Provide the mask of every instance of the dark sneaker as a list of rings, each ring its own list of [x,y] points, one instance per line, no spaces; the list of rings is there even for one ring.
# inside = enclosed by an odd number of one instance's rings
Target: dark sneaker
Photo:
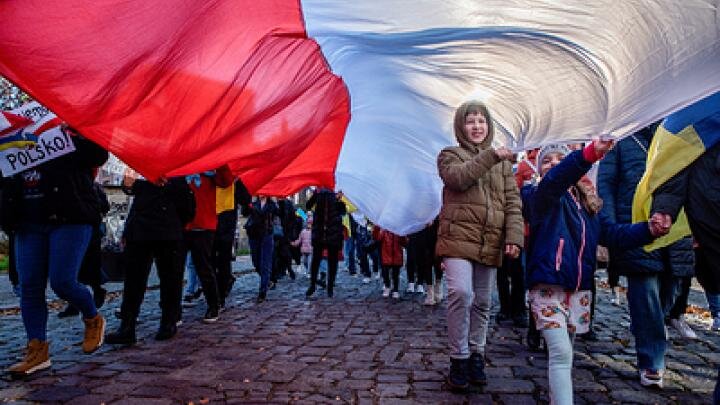
[[[136,343],[136,320],[122,320],[120,326],[117,331],[108,334],[105,339],[105,342],[109,344],[126,345],[132,345]]]
[[[446,381],[451,390],[463,390],[467,389],[469,385],[467,373],[468,369],[468,359],[451,359],[450,371],[446,379]]]
[[[259,292],[258,296],[256,300],[256,303],[260,304],[266,300],[266,292]]]
[[[316,289],[314,285],[311,285],[306,292],[306,297],[310,297],[315,293]]]
[[[209,308],[206,312],[204,317],[203,320],[204,323],[214,323],[218,320],[219,316],[219,313],[218,308]]]
[[[487,377],[484,371],[485,363],[483,355],[477,353],[473,353],[469,359],[468,370],[468,379],[469,383],[476,385],[483,385],[487,384]]]
[[[168,324],[161,324],[159,330],[155,336],[155,340],[161,341],[170,339],[176,335],[177,331],[177,326],[173,322]]]

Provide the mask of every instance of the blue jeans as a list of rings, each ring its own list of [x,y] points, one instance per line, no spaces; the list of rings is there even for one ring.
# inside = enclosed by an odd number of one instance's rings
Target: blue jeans
[[[667,275],[662,279],[660,292],[664,315],[666,319],[679,319],[685,312],[688,302],[688,298],[692,277],[685,277]]]
[[[714,294],[706,292],[706,298],[708,302],[709,307],[709,311],[710,311],[713,318],[720,317],[720,294]]]
[[[661,276],[657,274],[627,275],[628,287],[627,295],[629,311],[631,318],[631,330],[635,338],[635,343],[638,360],[638,369],[663,370],[666,345],[664,315],[663,307],[660,296],[661,284]]]
[[[350,273],[355,275],[356,271],[356,251],[355,240],[352,236],[345,241],[345,251],[346,263]]]
[[[15,254],[21,289],[21,313],[28,340],[37,339],[44,341],[48,340],[46,334],[48,314],[45,293],[49,277],[51,287],[56,295],[81,311],[85,319],[94,318],[97,314],[92,295],[87,287],[78,282],[77,277],[92,234],[92,226],[80,224],[76,225],[52,225],[24,224],[16,234]]]
[[[194,263],[192,260],[191,255],[192,254],[188,253],[186,259],[187,284],[186,289],[186,295],[192,295],[196,293],[198,289],[199,285],[199,279],[195,269]]]
[[[259,273],[260,277],[260,293],[266,293],[268,289],[271,272],[272,271],[274,242],[272,233],[261,238],[249,240],[252,261],[254,266]]]

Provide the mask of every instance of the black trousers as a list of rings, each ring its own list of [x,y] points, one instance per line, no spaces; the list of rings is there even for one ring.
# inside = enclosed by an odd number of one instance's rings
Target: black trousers
[[[83,284],[90,286],[95,291],[100,288],[103,283],[102,266],[101,237],[99,224],[93,225],[93,227],[90,241],[81,265],[78,275],[78,281]]]
[[[497,270],[497,283],[500,306],[500,312],[511,317],[517,317],[526,315],[525,288],[525,276],[521,258],[514,259],[507,257],[504,257],[502,266]]]
[[[193,230],[185,232],[185,244],[183,254],[183,258],[190,252],[198,277],[202,286],[204,295],[209,308],[219,308],[219,300],[218,287],[212,260],[212,254],[214,239],[214,231],[206,230]]]
[[[228,239],[214,238],[212,255],[213,259],[213,266],[221,301],[225,299],[229,293],[230,286],[233,279],[232,270],[232,266],[233,256],[232,258],[233,239]]]
[[[180,319],[182,285],[184,266],[183,243],[179,241],[128,241],[125,248],[125,252],[127,263],[124,285],[123,300],[121,306],[122,316],[127,319],[136,319],[139,314],[141,305],[143,301],[152,264],[155,261],[160,282],[160,292],[161,322],[165,324],[175,322]]]
[[[392,279],[392,292],[399,292],[399,284],[400,266],[386,266],[382,265],[382,274],[385,288],[391,288],[391,277]]]
[[[407,283],[413,283],[422,284],[423,282],[420,268],[422,259],[420,256],[422,253],[420,244],[416,241],[411,239],[407,246],[407,261],[405,265],[406,270],[407,274]]]
[[[331,245],[313,242],[313,252],[311,264],[311,286],[314,287],[316,286],[320,263],[323,258],[323,250],[327,249],[328,271],[327,288],[328,292],[333,290],[338,267],[338,255],[342,245]]]

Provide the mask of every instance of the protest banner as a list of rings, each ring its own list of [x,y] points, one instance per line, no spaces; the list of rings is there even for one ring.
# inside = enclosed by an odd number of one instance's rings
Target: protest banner
[[[0,170],[4,178],[36,166],[66,154],[73,152],[75,148],[70,136],[61,130],[59,126],[44,132],[38,137],[38,141],[35,145],[24,148],[11,148],[0,152]]]

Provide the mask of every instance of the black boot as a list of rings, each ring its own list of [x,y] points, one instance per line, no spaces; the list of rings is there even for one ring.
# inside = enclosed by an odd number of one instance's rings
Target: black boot
[[[451,390],[463,390],[467,389],[469,385],[468,380],[467,371],[468,373],[468,359],[451,359],[450,371],[446,379],[446,381]]]
[[[177,331],[177,327],[176,322],[161,322],[158,332],[155,336],[155,340],[161,341],[170,339],[176,335]]]
[[[477,353],[473,353],[469,359],[468,370],[468,380],[471,384],[478,385],[483,385],[487,384],[487,377],[484,371],[485,363],[483,355]]]
[[[120,326],[117,331],[108,334],[105,338],[105,342],[109,344],[132,345],[136,343],[136,318],[126,318],[121,321]]]

